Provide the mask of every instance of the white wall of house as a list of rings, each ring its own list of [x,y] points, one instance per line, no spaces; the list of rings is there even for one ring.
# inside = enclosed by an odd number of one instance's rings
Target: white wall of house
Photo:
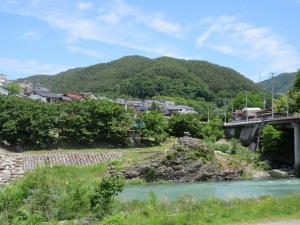
[[[4,88],[3,89],[0,85],[0,95],[8,95],[8,90]]]
[[[43,102],[47,102],[47,101],[46,97],[44,97],[34,93],[32,93],[27,97],[34,100],[38,100]]]

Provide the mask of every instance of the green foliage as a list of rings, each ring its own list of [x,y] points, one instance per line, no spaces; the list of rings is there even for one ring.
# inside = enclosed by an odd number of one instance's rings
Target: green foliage
[[[188,132],[194,137],[200,137],[201,135],[201,130],[204,125],[203,124],[200,119],[199,115],[195,114],[176,114],[178,115],[173,115],[169,120],[169,124],[170,134],[177,137],[181,137],[184,136],[184,132]]]
[[[199,116],[196,114],[179,114],[177,115],[173,115],[169,120],[169,130],[170,134],[176,136],[176,137],[180,137],[184,136],[184,132],[189,132],[191,135],[193,137],[215,141],[223,137],[223,131],[222,122],[220,119],[216,118],[212,120],[208,123],[205,123],[201,122]]]
[[[8,142],[12,147],[21,146],[24,148],[52,148],[56,146],[63,146],[67,145],[78,146],[82,146],[95,145],[103,143],[118,144],[124,144],[128,136],[128,132],[131,122],[129,115],[121,106],[111,102],[90,100],[86,101],[75,101],[68,103],[46,104],[41,102],[15,97],[0,97],[0,140]]]
[[[96,212],[96,216],[101,219],[102,218],[107,215],[111,213],[112,207],[112,203],[113,197],[123,190],[124,182],[124,177],[117,174],[113,174],[111,175],[106,175],[102,180],[102,181],[99,186],[95,189],[94,193],[91,197],[91,203],[92,209]]]
[[[256,223],[262,220],[265,221],[271,220],[269,221],[291,218],[298,218],[300,208],[299,195],[288,196],[279,198],[265,197],[243,200],[238,199],[226,200],[222,200],[212,199],[199,201],[195,200],[188,196],[184,196],[183,198],[171,202],[167,201],[160,201],[151,194],[146,201],[139,201],[135,200],[121,204],[118,209],[115,210],[115,214],[111,216],[111,221],[114,221],[113,225],[180,225],[184,224],[188,225],[201,224],[222,225],[227,224],[249,224]],[[99,222],[97,225],[109,224],[111,223],[105,223]],[[104,220],[106,221],[110,221],[109,217]]]
[[[224,135],[223,124],[221,120],[217,118],[216,118],[211,121],[203,126],[201,130],[201,138],[206,139],[211,141],[215,141],[221,139]]]
[[[181,60],[168,57],[164,57],[153,59],[137,56],[128,56],[112,62],[99,64],[83,68],[72,69],[54,76],[35,76],[26,78],[27,81],[34,82],[38,82],[54,91],[59,92],[77,91],[78,92],[92,92],[98,94],[109,96],[129,96],[139,98],[150,98],[157,95],[162,95],[195,99],[200,97],[210,101],[216,94],[213,94],[227,89],[232,97],[236,91],[248,90],[251,91],[260,91],[259,87],[251,81],[232,69],[216,65],[205,61],[189,60]],[[86,82],[82,86],[82,80]]]
[[[247,95],[248,102],[247,103],[248,107],[258,107],[262,109],[263,109],[264,103],[264,94],[267,102],[266,109],[271,103],[270,96],[269,94],[257,93],[252,92],[248,92]],[[233,98],[233,102],[232,102],[234,110],[237,109],[241,109],[245,107],[246,107],[246,92],[244,91],[245,92],[240,92],[236,94],[237,95]]]
[[[300,89],[300,69],[299,69],[296,74],[294,81],[294,86],[292,86],[296,89]]]
[[[20,94],[21,92],[21,88],[19,84],[17,83],[9,83],[6,87],[10,95],[11,94]]]
[[[155,180],[156,171],[155,168],[152,167],[150,168],[149,169],[146,176],[146,180],[147,182],[151,182],[151,181]]]
[[[142,139],[146,138],[149,139],[153,139],[154,142],[159,143],[165,140],[168,136],[167,132],[166,132],[168,125],[166,118],[163,116],[161,112],[157,111],[149,111],[138,114],[138,119],[142,120],[144,125],[138,129],[139,134]]]
[[[195,160],[200,158],[205,161],[212,161],[214,157],[214,152],[212,150],[208,149],[206,149],[202,146],[196,146],[194,147],[187,152],[189,159]]]
[[[282,132],[278,130],[273,126],[269,124],[268,124],[262,129],[261,138],[262,151],[266,153],[267,152],[273,152],[278,150],[280,139],[281,141]]]
[[[63,166],[39,168],[34,171],[25,174],[23,178],[8,185],[0,189],[0,218],[1,224],[26,225],[40,224],[51,221],[69,220],[86,217],[93,214],[90,203],[90,198],[93,194],[91,187],[96,187],[103,175],[105,165],[92,165],[94,166],[82,167]]]

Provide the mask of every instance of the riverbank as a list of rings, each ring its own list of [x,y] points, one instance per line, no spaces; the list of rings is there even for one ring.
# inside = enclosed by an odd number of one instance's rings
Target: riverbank
[[[283,219],[293,219],[300,215],[300,195],[284,196],[279,198],[273,197],[265,197],[245,199],[234,199],[218,200],[216,195],[214,199],[198,200],[185,194],[175,199],[168,199],[148,192],[143,200],[136,200],[140,196],[140,192],[132,191],[137,197],[129,199],[122,199],[122,195],[128,195],[125,190],[129,187],[138,188],[138,185],[132,186],[125,186],[124,192],[117,197],[113,203],[111,216],[106,216],[103,221],[99,221],[95,216],[90,204],[90,199],[95,187],[99,186],[107,167],[116,163],[112,162],[111,163],[92,165],[83,167],[73,166],[57,166],[40,168],[28,173],[22,178],[9,184],[0,190],[0,223],[4,225],[8,224],[37,225],[42,223],[46,225],[57,225],[62,223],[72,225],[78,224],[89,225],[174,225],[217,224],[215,225],[248,223],[262,220]],[[218,181],[207,184],[207,189],[212,194],[217,192],[217,189],[212,186],[212,184],[218,185]],[[237,187],[229,186],[227,190],[231,190],[235,194],[234,188],[241,189],[247,192],[247,184],[243,187]],[[192,189],[186,188],[186,194],[193,193]],[[165,184],[168,185],[189,185],[187,184]],[[279,188],[278,184],[274,184],[275,189]],[[169,192],[172,192],[172,188],[167,188]],[[282,186],[283,192],[287,187]],[[252,182],[250,181],[238,181],[241,182]],[[252,187],[258,186],[253,183]],[[192,186],[198,183],[191,183]],[[184,188],[179,187],[180,191]],[[227,184],[233,184],[231,181]],[[144,190],[144,186],[140,187]],[[200,191],[199,187],[195,187]]]
[[[121,205],[115,210],[114,215],[105,219],[105,221],[98,223],[98,225],[111,224],[113,220],[116,225],[164,225],[168,224],[173,225],[180,225],[185,224],[189,225],[204,224],[216,225],[235,224],[253,224],[268,221],[274,221],[300,218],[300,195],[293,195],[280,198],[264,197],[253,199],[242,200],[238,199],[225,201],[215,199],[200,201],[194,201],[190,198],[186,197],[173,202],[158,200],[154,195],[150,195],[146,201],[135,201],[127,202]]]

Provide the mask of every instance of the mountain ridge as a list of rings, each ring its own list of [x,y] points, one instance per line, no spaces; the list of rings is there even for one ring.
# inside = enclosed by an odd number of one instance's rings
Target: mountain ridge
[[[249,79],[231,68],[222,66],[205,61],[197,60],[187,60],[174,58],[165,56],[153,59],[142,56],[133,55],[135,56],[126,56],[116,60],[106,63],[101,63],[85,67],[75,68],[53,75],[37,75],[21,79],[35,83],[39,82],[40,84],[57,92],[73,91],[92,92],[105,95],[114,96],[129,96],[139,98],[148,98],[158,95],[179,96],[192,99],[201,98],[208,100],[213,98],[217,95],[229,96],[238,91],[242,91],[246,90],[256,92],[262,89]]]
[[[293,87],[294,81],[296,74],[296,72],[291,72],[293,73],[282,73],[278,75],[273,78],[274,88],[274,93],[278,94],[282,93],[286,93],[287,91]],[[271,92],[272,90],[272,78],[268,78],[270,79],[267,79],[258,83],[265,91]]]

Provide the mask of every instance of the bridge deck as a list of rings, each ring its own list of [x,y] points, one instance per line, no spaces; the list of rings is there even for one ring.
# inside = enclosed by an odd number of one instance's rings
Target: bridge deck
[[[255,124],[266,123],[278,124],[287,123],[300,122],[300,115],[292,115],[294,116],[284,117],[280,117],[271,119],[261,120],[263,119],[258,119],[246,121],[245,120],[241,121],[236,121],[225,123],[224,122],[224,127],[244,126],[249,125]]]

